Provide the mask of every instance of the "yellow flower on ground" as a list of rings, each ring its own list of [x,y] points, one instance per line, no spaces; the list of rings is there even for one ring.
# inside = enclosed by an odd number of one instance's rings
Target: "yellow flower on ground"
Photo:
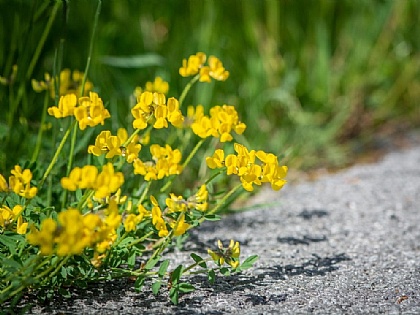
[[[235,269],[239,266],[240,246],[239,242],[235,242],[234,240],[230,240],[229,246],[226,248],[223,247],[223,243],[219,240],[218,241],[218,250],[214,251],[210,249],[208,249],[208,253],[211,257],[215,263],[221,266],[225,263],[229,264],[233,269]]]

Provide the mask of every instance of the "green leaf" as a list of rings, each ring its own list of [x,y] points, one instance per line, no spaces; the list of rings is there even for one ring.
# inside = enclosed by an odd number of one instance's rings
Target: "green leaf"
[[[209,221],[217,221],[221,219],[220,215],[212,214],[210,215],[205,215],[204,218]]]
[[[67,272],[66,268],[62,267],[60,271],[61,276],[65,279],[67,278]]]
[[[216,275],[213,269],[212,269],[208,271],[208,279],[211,284],[214,284],[216,277]]]
[[[164,58],[156,54],[146,54],[142,55],[124,56],[125,57],[118,56],[104,56],[100,59],[102,63],[111,66],[121,68],[144,68],[154,66],[161,66],[164,62]]]
[[[17,244],[16,240],[14,238],[7,235],[0,235],[0,243],[2,243],[8,248],[10,253],[14,255],[16,254],[16,250]]]
[[[178,288],[179,288],[179,292],[186,293],[191,292],[195,290],[195,288],[192,284],[188,283],[179,283]]]
[[[207,269],[207,267],[206,263],[204,259],[198,255],[194,253],[190,253],[192,254],[190,255],[195,262],[199,264],[200,267]]]
[[[160,266],[158,273],[159,277],[162,278],[165,274],[168,268],[170,261],[171,260],[168,259],[164,260]]]
[[[128,257],[127,262],[128,266],[131,268],[133,267],[136,261],[136,252],[132,252],[130,256]]]
[[[133,241],[135,239],[132,237],[126,237],[126,238],[122,240],[119,244],[119,247],[123,248],[124,247]]]
[[[12,259],[4,258],[6,259],[2,259],[1,264],[2,262],[2,267],[8,266],[13,268],[13,270],[21,268],[21,264],[20,264],[14,260]]]
[[[66,298],[70,298],[71,296],[71,295],[70,291],[67,290],[63,288],[59,288],[59,290],[58,291],[60,295]]]
[[[221,267],[223,268],[220,268],[221,275],[222,273],[225,277],[226,276],[230,275],[230,271],[229,268],[225,267]]]
[[[148,270],[152,269],[157,263],[160,259],[161,257],[160,255],[153,258],[154,259],[149,260],[145,266],[145,269]]]
[[[161,284],[161,280],[158,280],[152,284],[152,290],[153,294],[157,295],[160,289],[162,282]]]
[[[179,287],[175,286],[171,288],[169,294],[171,300],[173,304],[177,305],[178,304],[179,292],[178,288]]]
[[[138,276],[134,284],[134,285],[136,292],[140,292],[144,284],[146,278],[145,275],[141,275],[139,276]]]
[[[251,268],[255,262],[259,259],[259,256],[257,255],[253,255],[249,257],[239,266],[239,268],[237,269],[244,270]]]
[[[181,265],[179,265],[171,274],[170,278],[173,285],[177,284],[178,283],[183,271],[183,266]]]

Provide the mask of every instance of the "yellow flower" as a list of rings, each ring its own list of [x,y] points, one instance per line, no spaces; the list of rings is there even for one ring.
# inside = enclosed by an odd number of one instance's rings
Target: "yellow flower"
[[[188,59],[183,59],[182,66],[179,70],[179,74],[184,77],[192,76],[199,73],[199,82],[211,82],[211,78],[220,81],[224,81],[229,77],[229,72],[224,69],[222,62],[218,58],[214,56],[210,56],[208,60],[208,66],[203,66],[206,61],[206,56],[203,52],[199,52],[195,55],[191,55]]]
[[[93,188],[95,189],[95,198],[100,199],[104,198],[109,197],[111,193],[116,192],[124,182],[124,175],[120,172],[115,172],[112,163],[108,163],[104,165],[101,172],[97,177]]]
[[[105,109],[101,98],[99,98],[98,94],[93,92],[89,92],[89,97],[82,97],[78,99],[79,106],[74,109],[74,115],[79,124],[79,129],[83,130],[88,126],[93,127],[99,124],[104,125],[104,120],[110,117],[109,110]]]
[[[50,218],[44,219],[41,224],[41,227],[39,231],[32,225],[30,229],[30,233],[26,236],[29,243],[35,246],[40,246],[41,254],[45,255],[49,255],[53,253],[53,248],[54,244],[55,234],[57,226],[56,222]]]
[[[180,151],[177,149],[173,150],[169,145],[162,147],[156,144],[150,146],[150,150],[152,157],[152,161],[143,162],[139,159],[135,159],[133,164],[134,168],[134,173],[137,174],[143,175],[146,181],[161,179],[166,176],[180,174],[182,170],[182,166],[180,164],[182,156]]]
[[[185,215],[186,214],[182,213],[177,221],[170,223],[171,228],[172,228],[174,233],[172,234],[175,236],[179,236],[185,234],[185,233],[190,226],[190,224],[186,223],[185,220]]]
[[[230,265],[233,269],[235,269],[239,266],[240,246],[239,242],[235,242],[231,239],[229,246],[226,248],[224,248],[222,243],[219,239],[218,242],[218,249],[216,252],[209,249],[208,250],[208,254],[210,255],[214,262],[220,266],[222,266],[225,262]]]
[[[194,133],[198,135],[199,137],[204,138],[211,136],[219,138],[221,142],[225,142],[233,140],[231,133],[233,130],[238,134],[242,134],[246,128],[245,124],[239,121],[239,117],[237,112],[233,106],[227,105],[215,106],[210,109],[210,116],[203,115],[201,107],[197,107],[197,112],[194,116],[193,110],[189,110],[188,117],[192,116],[193,122],[191,123],[191,127]]]
[[[229,76],[229,72],[225,70],[222,63],[218,58],[214,56],[210,56],[208,62],[209,66],[205,66],[200,69],[200,82],[211,82],[211,78],[215,78],[213,79],[220,81],[225,81]]]
[[[6,192],[10,189],[9,188],[7,184],[6,180],[0,173],[0,192]]]
[[[12,175],[9,178],[9,186],[12,191],[17,194],[27,199],[31,199],[36,196],[37,192],[37,187],[30,187],[30,182],[32,178],[32,172],[28,169],[22,170],[22,168],[17,164],[11,172]]]
[[[84,74],[81,72],[76,70],[72,72],[68,69],[63,69],[60,73],[60,84],[59,95],[62,96],[68,94],[79,94],[81,85],[83,81]],[[50,90],[51,98],[55,99],[55,80],[47,73],[44,74],[45,81],[37,81],[33,79],[31,82],[33,87],[34,91],[39,92],[46,90]],[[92,90],[93,86],[89,80],[86,80],[84,87],[83,95],[85,95],[88,91]]]
[[[68,94],[64,96],[61,96],[59,101],[58,108],[57,106],[53,106],[48,108],[48,114],[55,117],[56,118],[63,118],[65,117],[74,115],[74,111],[76,107],[77,103],[77,99],[75,94]]]
[[[284,178],[286,177],[288,168],[285,166],[279,166],[277,158],[274,154],[261,151],[256,152],[255,150],[248,151],[246,147],[235,142],[234,147],[236,154],[230,154],[224,158],[224,151],[220,149],[216,150],[212,157],[207,157],[206,160],[208,167],[212,169],[226,167],[226,171],[227,175],[235,174],[240,177],[244,189],[248,191],[253,191],[253,185],[260,185],[268,181],[271,185],[272,189],[277,190],[281,189],[287,182]],[[258,164],[257,158],[260,162]]]
[[[225,167],[224,166],[224,151],[221,149],[217,149],[213,155],[212,157],[207,157],[206,159],[206,163],[208,167],[212,169]]]
[[[154,196],[150,196],[151,201],[153,206],[152,209],[152,223],[158,231],[158,236],[160,237],[164,237],[168,235],[169,233],[165,222],[162,216],[162,213],[157,201]]]
[[[143,217],[142,215],[129,214],[125,219],[124,222],[124,227],[126,232],[134,231],[136,228],[137,224],[141,222]]]
[[[145,88],[145,90],[151,92],[155,92],[167,95],[169,89],[169,85],[168,82],[164,81],[161,77],[157,76],[154,81],[155,82],[147,82]]]
[[[179,74],[184,77],[186,77],[194,75],[198,73],[200,68],[202,67],[206,60],[206,56],[203,52],[199,52],[195,55],[191,55],[188,59],[183,59],[183,64],[181,68],[179,70]]]
[[[184,119],[180,110],[178,101],[174,98],[169,98],[167,104],[165,95],[161,93],[153,93],[146,91],[137,98],[137,104],[132,108],[131,112],[134,118],[133,125],[134,129],[146,129],[148,122],[153,122],[153,127],[157,129],[166,128],[168,127],[168,121],[176,127],[181,127]]]

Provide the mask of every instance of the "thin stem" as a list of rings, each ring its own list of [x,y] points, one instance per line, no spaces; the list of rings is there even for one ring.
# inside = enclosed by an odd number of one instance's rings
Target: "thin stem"
[[[62,150],[66,141],[70,134],[71,130],[77,123],[76,119],[68,128],[61,141],[52,160],[49,165],[40,182],[38,185],[38,189],[40,190],[41,189],[43,184],[51,171],[56,163],[58,159],[58,157]]]
[[[242,184],[238,184],[238,185],[232,188],[220,201],[213,209],[206,213],[207,214],[214,214],[218,212],[221,207],[225,204],[229,197],[231,197],[238,189],[242,187]]]
[[[152,181],[149,181],[147,185],[142,194],[138,203],[138,205],[142,204],[142,203],[146,196],[151,186]]]
[[[62,4],[58,0],[55,4],[49,17],[49,19],[46,25],[33,55],[30,63],[27,69],[26,75],[25,79],[30,79],[43,47],[51,28],[54,21],[60,5]],[[23,80],[20,85],[18,91],[17,97],[14,101],[10,106],[9,117],[9,126],[11,126],[13,122],[14,117],[17,107],[21,100],[23,96],[25,88],[26,80]]]
[[[85,206],[88,201],[93,195],[95,191],[93,190],[86,190],[84,194],[79,202],[78,206],[76,207],[80,210],[82,210]]]
[[[207,180],[206,179],[205,185],[209,184],[209,183],[219,175],[224,172],[224,169],[222,169],[220,170],[214,174]]]
[[[191,79],[185,87],[179,99],[179,106],[182,107],[183,102],[186,96],[191,88],[198,80],[200,76],[200,74],[197,74],[196,76]]]
[[[80,95],[83,96],[84,88],[87,79],[87,75],[89,71],[94,44],[94,40],[98,23],[98,21],[101,9],[102,1],[98,0],[98,4],[95,15],[92,33],[88,55],[86,66],[81,87]]]
[[[36,145],[35,149],[30,162],[32,165],[37,160],[40,150],[42,141],[43,129],[46,117],[47,109],[49,101],[49,93],[47,90],[45,93],[44,102],[41,119],[40,126],[38,133]]]
[[[71,171],[73,163],[74,157],[74,153],[75,145],[77,137],[77,124],[74,124],[73,128],[71,141],[70,150],[68,161],[67,168],[66,176],[68,177]],[[65,188],[63,191],[62,208],[64,208],[66,203],[67,203],[67,198],[68,192]]]

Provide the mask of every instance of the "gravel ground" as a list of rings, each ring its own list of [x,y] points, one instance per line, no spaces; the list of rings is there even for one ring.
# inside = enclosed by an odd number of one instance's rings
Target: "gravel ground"
[[[260,258],[253,269],[232,277],[220,277],[214,285],[209,285],[205,278],[197,277],[190,280],[198,289],[190,294],[183,295],[178,306],[170,305],[166,291],[156,297],[152,295],[148,286],[139,294],[132,289],[132,283],[120,281],[95,285],[84,291],[75,291],[72,299],[58,300],[46,306],[34,306],[32,313],[72,314],[251,314],[420,314],[420,145],[405,150],[391,153],[375,164],[357,165],[339,173],[324,176],[314,181],[288,185],[280,192],[263,191],[255,197],[254,203],[265,202],[265,206],[257,206],[252,210],[229,216],[218,222],[207,222],[195,232],[187,243],[186,251],[171,253],[175,261],[188,261],[189,252],[205,253],[207,248],[214,247],[217,238],[227,241],[232,238],[241,242],[243,255],[259,254]]]

